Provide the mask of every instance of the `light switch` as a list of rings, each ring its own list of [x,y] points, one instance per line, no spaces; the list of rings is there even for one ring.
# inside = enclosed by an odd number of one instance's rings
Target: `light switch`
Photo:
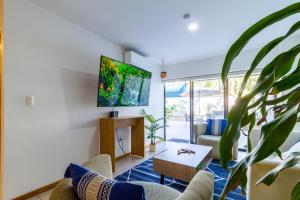
[[[26,96],[26,105],[32,107],[35,105],[35,100],[34,96]]]

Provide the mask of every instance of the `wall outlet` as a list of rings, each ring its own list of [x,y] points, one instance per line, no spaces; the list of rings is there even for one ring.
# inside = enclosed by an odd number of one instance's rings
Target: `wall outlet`
[[[33,96],[26,96],[26,105],[30,107],[33,107],[35,104],[35,97]]]

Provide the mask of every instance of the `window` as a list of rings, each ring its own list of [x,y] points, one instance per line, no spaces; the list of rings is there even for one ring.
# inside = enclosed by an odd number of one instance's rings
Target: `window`
[[[194,109],[193,107],[194,115],[194,121],[197,122],[205,121],[208,119],[223,119],[224,117],[224,97],[222,81],[219,79],[212,79],[208,80],[199,80],[193,81],[194,83]]]
[[[240,90],[240,87],[243,81],[244,77],[245,76],[237,76],[233,77],[230,77],[228,80],[228,105],[229,111],[235,103],[237,97]],[[248,93],[253,90],[258,79],[258,75],[253,75],[251,76],[250,76],[246,85],[243,92],[243,96],[244,95],[250,94]],[[252,100],[253,102],[256,100]],[[258,99],[257,97],[256,99]]]
[[[165,136],[167,140],[186,142],[190,141],[190,98],[190,81],[180,81],[176,82],[165,83],[165,101],[166,125],[167,123]]]

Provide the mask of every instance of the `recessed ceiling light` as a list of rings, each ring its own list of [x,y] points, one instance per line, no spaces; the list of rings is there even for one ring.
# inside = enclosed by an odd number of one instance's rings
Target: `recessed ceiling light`
[[[196,31],[199,27],[198,23],[194,22],[192,22],[188,24],[188,29],[191,33],[192,32]]]

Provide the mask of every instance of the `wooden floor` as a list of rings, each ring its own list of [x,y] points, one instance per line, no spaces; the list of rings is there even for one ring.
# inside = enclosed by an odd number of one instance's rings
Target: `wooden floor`
[[[165,142],[160,142],[159,144],[158,142],[156,152],[149,152],[149,150],[147,147],[145,150],[145,156],[143,157],[132,156],[128,156],[117,161],[116,164],[116,170],[114,174],[114,178],[115,177],[125,172],[130,169],[146,160],[147,160],[153,157],[158,154],[162,151],[166,149],[165,144]]]

